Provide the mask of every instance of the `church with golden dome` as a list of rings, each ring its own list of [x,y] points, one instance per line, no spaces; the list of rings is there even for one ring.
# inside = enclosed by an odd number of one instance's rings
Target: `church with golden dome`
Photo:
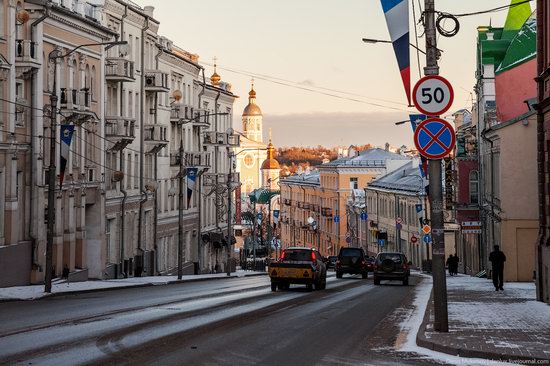
[[[249,193],[258,188],[274,189],[278,189],[277,180],[279,176],[280,168],[279,164],[275,158],[275,149],[269,136],[269,143],[267,146],[263,141],[263,119],[262,112],[256,101],[256,93],[252,80],[251,89],[249,93],[248,103],[242,114],[242,133],[240,146],[234,150],[237,155],[237,170],[240,174],[242,198],[246,201]]]

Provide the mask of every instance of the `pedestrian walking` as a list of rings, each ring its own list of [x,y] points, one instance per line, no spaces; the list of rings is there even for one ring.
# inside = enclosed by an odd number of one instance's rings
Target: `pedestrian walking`
[[[452,255],[448,255],[450,256],[448,257],[446,263],[448,270],[450,276],[453,276],[453,264],[454,260]]]
[[[455,253],[453,257],[453,271],[454,275],[458,275],[458,266],[460,261],[459,258],[456,253]]]
[[[489,261],[491,261],[492,265],[492,275],[493,283],[495,287],[495,291],[503,290],[503,278],[504,262],[506,261],[506,257],[504,253],[500,250],[498,245],[494,245],[494,251],[490,253],[489,257]]]

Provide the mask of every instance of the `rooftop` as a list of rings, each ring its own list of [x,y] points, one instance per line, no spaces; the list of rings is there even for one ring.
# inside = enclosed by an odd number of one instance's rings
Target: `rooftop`
[[[421,178],[419,167],[411,161],[399,169],[379,178],[372,182],[367,187],[367,189],[371,188],[389,190],[415,194],[423,190],[421,188],[424,184],[422,177]]]
[[[386,167],[386,160],[407,160],[411,158],[379,148],[373,148],[362,152],[356,156],[340,158],[321,165],[320,168],[327,167],[351,166],[364,167]]]

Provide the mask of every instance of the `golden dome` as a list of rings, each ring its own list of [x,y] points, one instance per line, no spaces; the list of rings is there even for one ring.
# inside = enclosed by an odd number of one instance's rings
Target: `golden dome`
[[[266,160],[262,163],[261,169],[263,170],[272,169],[280,169],[280,165],[278,161],[274,158],[274,147],[270,140],[270,141],[267,148],[268,152],[268,156]]]
[[[216,67],[217,69],[216,58],[214,58],[214,72],[210,78],[211,84],[215,86],[216,86],[220,84],[221,78],[219,74],[217,74]]]
[[[255,102],[256,97],[256,93],[254,89],[254,84],[252,79],[251,91],[250,89],[249,96],[249,103],[245,108],[242,115],[245,116],[261,116],[262,112],[258,105]]]
[[[210,78],[212,85],[218,85],[220,82],[221,78],[215,71]]]

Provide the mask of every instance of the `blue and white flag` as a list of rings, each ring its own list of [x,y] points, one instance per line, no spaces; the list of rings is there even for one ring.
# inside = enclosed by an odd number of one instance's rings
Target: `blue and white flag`
[[[60,189],[63,183],[65,170],[69,156],[70,146],[74,132],[75,125],[61,125],[60,134],[60,142],[61,140],[60,147]]]
[[[422,122],[427,119],[427,116],[423,114],[410,114],[409,116],[413,133],[416,131],[416,127]],[[427,160],[424,156],[420,155],[421,163],[419,167],[420,171],[422,177],[425,178],[428,176],[428,164]]]
[[[274,224],[276,224],[277,225],[279,221],[280,214],[280,210],[273,210],[273,218]]]
[[[198,168],[187,168],[187,207],[189,207],[195,187]]]

